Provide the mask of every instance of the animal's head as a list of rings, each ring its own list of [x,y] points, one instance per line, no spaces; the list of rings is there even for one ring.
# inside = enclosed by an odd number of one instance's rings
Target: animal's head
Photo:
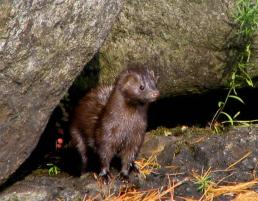
[[[119,87],[119,88],[125,97],[126,98],[130,101],[134,102],[147,103],[155,101],[159,96],[160,94],[158,89],[157,88],[157,78],[154,73],[154,71],[149,69],[145,67],[140,67],[136,65],[137,66],[130,67],[123,71],[118,78],[117,83]]]

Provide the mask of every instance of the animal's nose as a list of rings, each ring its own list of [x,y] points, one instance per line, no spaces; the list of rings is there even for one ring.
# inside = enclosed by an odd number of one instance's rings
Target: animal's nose
[[[153,92],[152,95],[153,97],[158,98],[160,96],[160,92],[157,90]]]

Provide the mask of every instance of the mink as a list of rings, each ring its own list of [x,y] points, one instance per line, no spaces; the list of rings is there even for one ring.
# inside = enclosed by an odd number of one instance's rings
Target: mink
[[[87,147],[92,147],[98,155],[100,159],[100,176],[108,180],[110,164],[113,157],[116,156],[121,159],[121,176],[127,180],[131,169],[138,171],[134,163],[136,159],[144,140],[145,132],[147,125],[147,113],[148,105],[159,97],[160,93],[156,86],[157,80],[153,71],[145,67],[141,68],[138,65],[128,68],[120,73],[113,86],[100,86],[92,90],[82,98],[75,110],[74,117],[71,124],[70,130],[72,142],[76,147],[81,157],[82,163],[82,173],[85,172],[87,164]]]

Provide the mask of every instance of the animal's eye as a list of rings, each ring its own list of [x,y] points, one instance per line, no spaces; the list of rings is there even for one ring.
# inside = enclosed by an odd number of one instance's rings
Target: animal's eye
[[[144,90],[145,87],[142,85],[140,85],[140,90]]]

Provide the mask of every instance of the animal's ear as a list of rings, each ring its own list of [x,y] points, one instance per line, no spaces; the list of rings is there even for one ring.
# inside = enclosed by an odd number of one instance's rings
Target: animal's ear
[[[129,74],[129,75],[126,76],[123,80],[122,86],[122,90],[127,90],[132,85],[136,82],[138,81],[136,80],[135,76],[133,76]]]
[[[148,70],[153,79],[154,79],[155,83],[157,83],[160,77],[160,76],[157,75],[156,77],[155,74],[153,70]]]
[[[158,74],[155,78],[156,85],[158,83],[160,76]]]
[[[154,78],[155,78],[155,74],[153,70],[149,70],[150,75]]]

